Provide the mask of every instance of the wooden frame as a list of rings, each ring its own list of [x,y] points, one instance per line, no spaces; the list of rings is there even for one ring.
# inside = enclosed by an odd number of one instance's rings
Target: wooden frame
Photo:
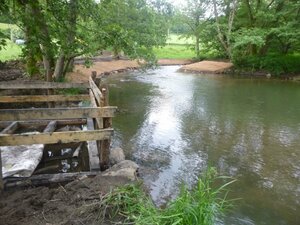
[[[50,102],[49,107],[56,102],[68,102],[91,101],[90,107],[39,108],[19,109],[0,109],[0,116],[0,146],[28,145],[35,144],[47,144],[79,142],[87,141],[89,159],[90,171],[98,171],[102,168],[107,168],[108,164],[110,141],[113,131],[111,126],[111,122],[117,107],[109,106],[108,101],[108,94],[107,87],[102,90],[100,87],[100,80],[96,78],[96,72],[93,72],[88,83],[66,83],[44,82],[36,82],[32,83],[26,82],[0,82],[0,90],[9,89],[44,89],[49,90],[75,88],[87,88],[88,94],[75,95],[71,96],[61,95],[34,95],[0,96],[0,103],[6,103]],[[73,131],[65,131],[55,132],[56,127],[64,125],[75,125],[86,125],[87,130]],[[43,128],[43,133],[22,133],[16,134],[19,128],[33,127],[31,126]],[[1,151],[0,154],[0,190],[3,188],[1,167],[2,169],[1,158]],[[54,91],[48,92],[53,93]]]
[[[9,103],[28,102],[61,102],[72,101],[76,102],[85,101],[89,101],[90,99],[89,95],[68,95],[70,96],[62,95],[34,95],[30,96],[26,95],[27,96],[0,96],[0,103]]]

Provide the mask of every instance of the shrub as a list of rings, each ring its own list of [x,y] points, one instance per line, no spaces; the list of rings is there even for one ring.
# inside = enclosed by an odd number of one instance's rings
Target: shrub
[[[300,55],[293,54],[295,55],[277,55],[257,56],[237,57],[234,58],[233,62],[238,68],[248,70],[263,70],[277,76],[288,74],[293,74],[300,73]]]

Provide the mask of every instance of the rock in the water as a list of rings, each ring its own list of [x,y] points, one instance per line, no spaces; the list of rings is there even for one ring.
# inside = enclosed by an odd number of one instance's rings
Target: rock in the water
[[[121,162],[125,160],[125,157],[123,149],[118,147],[118,148],[111,149],[110,152],[109,156],[110,164],[113,165],[114,165]]]
[[[125,160],[115,165],[106,171],[101,175],[106,176],[119,176],[128,178],[130,180],[135,180],[137,179],[137,175],[138,165],[134,162],[130,160]]]

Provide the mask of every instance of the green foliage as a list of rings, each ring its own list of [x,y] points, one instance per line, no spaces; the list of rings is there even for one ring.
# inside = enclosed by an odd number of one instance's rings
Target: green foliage
[[[266,71],[272,74],[273,75],[278,76],[286,74],[298,74],[300,71],[300,56],[299,54],[297,55],[277,55],[257,56],[235,57],[235,61],[234,62],[237,67],[246,70],[250,70],[254,71],[261,70]]]
[[[104,201],[103,207],[107,209],[108,217],[115,218],[121,217],[123,222],[127,223],[131,223],[139,225],[151,224],[164,225],[181,225],[194,224],[211,225],[215,224],[217,218],[220,219],[231,205],[231,201],[227,199],[227,186],[234,182],[234,179],[218,187],[214,187],[216,180],[220,179],[224,181],[225,177],[217,177],[215,169],[211,168],[205,174],[198,182],[194,189],[190,190],[185,186],[182,186],[181,190],[177,198],[173,200],[163,209],[156,208],[148,196],[144,193],[139,185],[129,185],[115,190],[106,197]]]

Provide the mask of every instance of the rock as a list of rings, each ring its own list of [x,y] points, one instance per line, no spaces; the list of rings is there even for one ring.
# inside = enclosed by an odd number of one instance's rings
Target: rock
[[[137,175],[138,165],[134,162],[130,160],[125,160],[115,165],[109,169],[102,173],[102,176],[116,176],[125,177],[133,181],[137,179]]]
[[[114,148],[110,150],[109,158],[111,166],[112,165],[116,165],[114,164],[120,163],[120,162],[125,160],[125,157],[124,152],[122,148],[116,147],[118,148]]]
[[[265,75],[267,76],[266,77],[269,79],[271,78],[271,74],[269,73]]]

